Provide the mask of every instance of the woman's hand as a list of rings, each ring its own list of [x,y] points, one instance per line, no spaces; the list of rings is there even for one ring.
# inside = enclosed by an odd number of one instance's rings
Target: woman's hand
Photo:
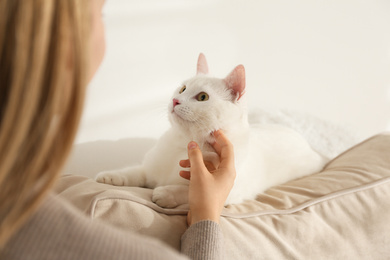
[[[187,217],[188,226],[202,220],[211,220],[219,223],[219,219],[226,200],[233,186],[236,173],[234,163],[234,153],[232,145],[221,130],[217,130],[214,134],[216,142],[212,144],[220,159],[220,163],[216,168],[212,163],[203,161],[203,157],[198,145],[194,142],[190,142],[188,146],[188,153],[189,159],[180,161],[180,166],[186,168],[190,167],[190,171],[181,171],[179,176],[190,180],[189,189],[189,204],[190,210]]]

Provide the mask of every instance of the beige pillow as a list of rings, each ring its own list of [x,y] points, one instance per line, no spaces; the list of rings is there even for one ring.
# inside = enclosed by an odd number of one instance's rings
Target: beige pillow
[[[386,133],[376,136],[357,145],[331,161],[322,172],[273,187],[258,196],[257,200],[250,201],[237,205],[231,205],[224,209],[221,220],[221,227],[224,234],[228,259],[387,259],[390,255],[390,135]],[[138,187],[118,187],[97,183],[88,177],[68,175],[61,178],[56,189],[59,194],[93,219],[99,219],[122,229],[149,235],[162,240],[175,248],[180,249],[180,237],[186,229],[186,205],[173,209],[163,209],[151,202],[152,190]]]

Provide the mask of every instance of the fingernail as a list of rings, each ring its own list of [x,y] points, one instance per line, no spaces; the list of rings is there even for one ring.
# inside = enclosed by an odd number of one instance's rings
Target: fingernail
[[[190,150],[193,149],[197,147],[197,144],[194,142],[190,142],[188,146],[189,151]]]

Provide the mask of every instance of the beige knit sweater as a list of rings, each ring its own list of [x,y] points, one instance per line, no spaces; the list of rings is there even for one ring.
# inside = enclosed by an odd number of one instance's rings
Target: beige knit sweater
[[[223,259],[223,239],[221,231],[217,223],[210,221],[202,221],[191,226],[182,237],[182,255],[161,242],[154,239],[137,234],[131,234],[107,225],[98,221],[91,221],[66,201],[54,195],[50,194],[39,209],[19,231],[14,235],[0,254],[0,260],[26,259],[37,260],[53,259],[57,260],[68,259],[98,260],[105,259],[113,259],[117,260],[124,259],[187,259],[186,255],[191,259]]]

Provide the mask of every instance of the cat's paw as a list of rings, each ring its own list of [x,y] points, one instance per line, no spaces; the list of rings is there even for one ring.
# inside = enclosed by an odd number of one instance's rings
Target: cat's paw
[[[95,180],[100,183],[110,184],[116,186],[126,186],[126,178],[123,176],[117,173],[109,172],[101,172],[96,176]]]
[[[152,201],[155,203],[159,206],[165,208],[173,208],[177,206],[178,206],[178,204],[175,198],[175,197],[174,193],[165,187],[157,187],[153,190]]]

